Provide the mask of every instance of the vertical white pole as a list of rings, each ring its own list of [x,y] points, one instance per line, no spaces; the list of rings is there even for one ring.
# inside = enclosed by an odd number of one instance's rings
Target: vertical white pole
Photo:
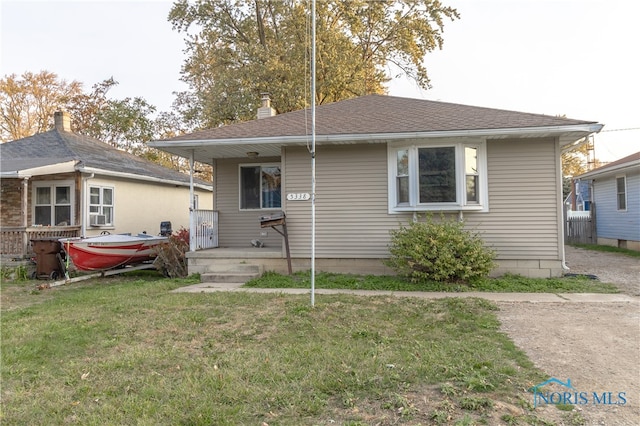
[[[312,218],[311,255],[311,307],[315,306],[315,261],[316,213],[315,208],[316,186],[316,172],[315,153],[316,135],[315,123],[316,118],[315,114],[316,68],[316,0],[312,0],[312,9],[311,13],[312,25],[312,44],[311,67],[311,122],[312,137],[311,160],[312,177],[311,180],[311,214]]]
[[[194,152],[195,151],[191,150],[189,161],[190,173],[190,180],[189,203],[189,223],[190,227],[189,232],[189,242],[190,248],[188,249],[192,252],[196,250],[196,226],[195,222],[194,201]]]

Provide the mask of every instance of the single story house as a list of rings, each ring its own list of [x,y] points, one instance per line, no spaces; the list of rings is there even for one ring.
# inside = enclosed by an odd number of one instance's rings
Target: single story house
[[[21,139],[0,144],[0,177],[1,189],[0,226],[2,257],[24,257],[30,254],[29,241],[35,238],[92,236],[104,233],[159,233],[161,222],[171,222],[172,229],[189,228],[190,206],[212,206],[212,184],[197,180],[191,185],[191,177],[123,151],[93,138],[72,133],[69,113],[56,112],[55,125],[52,130]]]
[[[251,262],[249,253],[263,251],[262,261],[266,269],[285,271],[283,237],[263,226],[260,218],[285,211],[291,259],[296,270],[308,269],[313,250],[317,269],[327,271],[381,274],[390,273],[382,261],[389,256],[390,230],[430,213],[443,213],[464,220],[467,227],[481,234],[487,245],[497,252],[497,275],[509,272],[534,277],[560,276],[566,268],[564,261],[561,155],[563,149],[580,142],[604,126],[597,122],[416,99],[379,95],[368,95],[317,107],[315,114],[315,163],[316,167],[315,232],[312,237],[311,113],[309,109],[274,115],[268,98],[264,98],[256,120],[210,129],[149,143],[160,150],[212,165],[214,169],[214,209],[218,216],[219,247],[188,254],[190,272],[206,272],[205,257],[236,250],[236,261]],[[278,260],[266,260],[267,248],[275,249]],[[264,248],[251,248],[250,242],[258,240],[264,244]]]
[[[595,213],[597,244],[607,245],[636,250],[640,250],[640,151],[583,174],[576,178],[583,186],[590,186],[592,192],[590,196],[593,201]]]

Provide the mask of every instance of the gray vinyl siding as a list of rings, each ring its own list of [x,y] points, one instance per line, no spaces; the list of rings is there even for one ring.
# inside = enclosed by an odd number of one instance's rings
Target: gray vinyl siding
[[[316,164],[316,258],[379,258],[388,256],[389,229],[397,227],[401,218],[387,214],[387,144],[356,144],[358,145],[321,146],[317,149]],[[287,201],[286,208],[292,255],[296,257],[309,257],[311,252],[311,201]],[[286,193],[311,192],[311,160],[306,148],[286,148]]]
[[[278,233],[270,228],[262,229],[259,220],[260,216],[272,213],[277,210],[239,210],[239,164],[265,164],[280,163],[280,158],[261,158],[259,161],[250,161],[246,159],[232,159],[218,160],[216,164],[215,181],[215,198],[214,209],[218,211],[219,231],[219,247],[251,248],[251,240],[258,239],[270,247],[282,246],[282,239]],[[265,237],[260,236],[262,231],[266,231],[269,235]]]
[[[596,224],[598,237],[622,240],[640,241],[640,171],[636,170],[595,179],[593,188],[594,196],[596,219]],[[627,197],[626,204],[626,210],[621,211],[617,210],[617,198],[616,177],[626,176],[626,193]]]
[[[526,139],[522,140],[491,140],[487,142],[489,193],[489,213],[465,213],[464,217],[470,228],[478,231],[489,246],[497,251],[498,259],[541,259],[554,260],[561,259],[559,206],[558,157],[557,144],[554,139],[541,140]]]
[[[470,229],[479,232],[488,244],[497,251],[499,260],[561,260],[561,231],[559,165],[559,150],[555,139],[491,140],[487,142],[489,201],[489,212],[464,212],[464,218]],[[383,258],[388,256],[389,231],[412,219],[413,214],[388,214],[387,146],[382,144],[325,145],[318,147],[316,158],[316,258]],[[283,176],[283,208],[286,212],[291,252],[293,258],[309,258],[311,253],[311,201],[286,201],[286,193],[311,193],[311,159],[306,147],[288,147],[283,150],[282,164]],[[259,237],[260,231],[258,219],[265,211],[240,212],[238,208],[238,163],[247,161],[224,160],[218,162],[216,192],[216,208],[220,213],[220,247],[247,247],[251,239],[259,238],[272,246],[281,245],[281,237],[271,230],[267,239]]]

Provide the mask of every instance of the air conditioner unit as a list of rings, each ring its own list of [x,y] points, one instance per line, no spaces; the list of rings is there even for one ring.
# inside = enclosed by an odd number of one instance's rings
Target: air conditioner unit
[[[90,225],[93,226],[97,226],[106,225],[106,215],[91,215],[90,218]]]

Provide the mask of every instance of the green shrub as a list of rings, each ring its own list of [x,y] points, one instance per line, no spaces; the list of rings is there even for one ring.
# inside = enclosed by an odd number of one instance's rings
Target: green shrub
[[[390,258],[385,263],[399,274],[413,282],[429,281],[448,282],[468,282],[478,278],[486,277],[493,268],[495,255],[494,251],[484,246],[482,239],[476,234],[465,229],[464,222],[452,219],[448,220],[441,216],[439,221],[435,222],[431,216],[427,216],[424,222],[416,221],[391,231]]]

